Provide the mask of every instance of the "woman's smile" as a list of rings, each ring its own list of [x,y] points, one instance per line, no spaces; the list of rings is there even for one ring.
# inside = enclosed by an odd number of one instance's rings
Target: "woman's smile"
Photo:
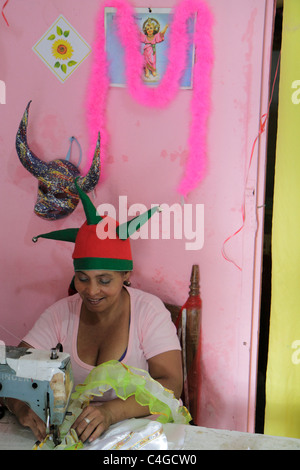
[[[86,296],[84,298],[85,302],[86,301],[92,306],[98,306],[105,298],[103,297],[93,298]]]

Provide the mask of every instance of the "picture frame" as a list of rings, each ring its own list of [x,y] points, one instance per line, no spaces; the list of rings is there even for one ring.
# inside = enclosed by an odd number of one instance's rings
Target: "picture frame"
[[[144,60],[145,66],[142,72],[142,78],[145,84],[149,86],[157,86],[161,82],[168,64],[168,51],[170,44],[170,27],[172,27],[172,10],[167,8],[136,8],[134,18],[138,26],[140,32],[141,44],[141,52],[144,56]],[[124,55],[124,51],[119,39],[114,20],[116,9],[109,7],[105,7],[105,45],[108,63],[109,63],[109,75],[110,85],[116,87],[126,87],[126,82]],[[185,70],[180,82],[180,88],[185,89],[193,89],[193,71],[194,65],[195,49],[192,37],[195,26],[196,15],[188,20],[187,24],[188,32],[191,36],[190,44],[187,53],[187,62]],[[160,35],[160,39],[153,40],[149,39],[146,33],[146,28],[150,22],[155,26],[153,36]],[[160,30],[155,33],[155,28]],[[154,62],[155,68],[153,67]]]

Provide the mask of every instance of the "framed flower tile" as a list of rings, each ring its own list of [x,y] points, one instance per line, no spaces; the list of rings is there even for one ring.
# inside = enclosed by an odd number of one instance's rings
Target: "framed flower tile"
[[[33,47],[32,49],[45,64],[56,76],[61,82],[65,82],[70,76],[83,62],[91,52],[91,48],[82,37],[61,14],[58,18]]]

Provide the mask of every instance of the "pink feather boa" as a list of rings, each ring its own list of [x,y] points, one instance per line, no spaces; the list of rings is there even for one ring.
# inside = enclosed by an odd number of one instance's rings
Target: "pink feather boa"
[[[118,35],[125,52],[125,63],[127,87],[131,95],[142,105],[160,108],[166,107],[179,91],[181,78],[186,65],[189,38],[187,30],[187,21],[192,15],[197,14],[194,42],[196,49],[196,58],[193,75],[193,96],[191,102],[191,121],[189,141],[189,156],[187,161],[185,174],[178,188],[179,193],[185,196],[196,187],[205,175],[206,165],[206,128],[210,107],[210,79],[213,60],[213,52],[211,32],[212,28],[212,16],[206,4],[200,0],[182,0],[174,10],[173,20],[170,29],[170,40],[169,59],[166,71],[158,87],[150,87],[143,83],[142,78],[143,57],[140,51],[139,31],[134,19],[134,8],[125,0],[110,0],[102,4],[96,23],[96,38],[93,48],[94,57],[87,97],[87,119],[90,135],[90,144],[91,148],[89,156],[90,161],[99,129],[101,133],[101,146],[102,162],[105,155],[108,142],[108,137],[105,124],[105,110],[109,84],[108,63],[105,50],[105,30],[104,25],[105,7],[116,7],[116,18]]]

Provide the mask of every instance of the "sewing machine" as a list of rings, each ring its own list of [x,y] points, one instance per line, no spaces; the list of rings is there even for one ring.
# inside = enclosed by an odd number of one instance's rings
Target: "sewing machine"
[[[52,437],[55,444],[60,443],[59,428],[63,421],[67,412],[69,401],[73,386],[73,377],[70,358],[69,354],[63,353],[61,345],[58,345],[49,351],[6,346],[0,340],[0,397],[11,398],[15,398],[27,403],[34,412],[46,423],[47,433]]]

